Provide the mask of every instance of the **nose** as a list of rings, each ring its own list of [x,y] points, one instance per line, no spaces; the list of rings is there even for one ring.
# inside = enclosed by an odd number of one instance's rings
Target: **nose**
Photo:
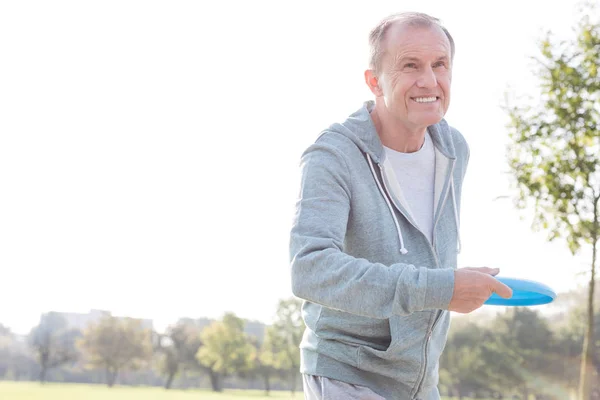
[[[422,70],[422,71],[417,81],[417,85],[418,87],[427,88],[433,88],[437,86],[437,78],[435,74],[435,73],[431,67],[427,67]]]

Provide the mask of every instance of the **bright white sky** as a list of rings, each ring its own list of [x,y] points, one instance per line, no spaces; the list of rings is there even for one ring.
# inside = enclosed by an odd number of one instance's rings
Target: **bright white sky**
[[[506,118],[500,107],[506,88],[513,87],[520,93],[530,93],[535,81],[528,56],[536,54],[536,40],[546,28],[567,36],[575,20],[575,1],[380,1],[366,2],[300,1],[117,1],[4,1],[0,7],[0,322],[24,334],[48,311],[88,312],[91,308],[110,310],[115,314],[154,319],[159,330],[181,317],[218,317],[230,310],[242,317],[270,322],[279,299],[290,296],[288,236],[298,185],[298,163],[301,153],[324,127],[354,111],[371,96],[361,78],[367,62],[367,32],[381,18],[396,11],[425,11],[442,19],[454,37],[458,48],[454,65],[453,98],[447,120],[469,140],[472,155],[463,198],[461,266],[498,266],[504,275],[539,280],[559,291],[572,289],[585,280],[576,274],[586,268],[589,257],[572,258],[563,243],[545,244],[545,235],[530,232],[530,216],[521,221],[510,200],[492,201],[496,196],[510,194],[505,160]]]

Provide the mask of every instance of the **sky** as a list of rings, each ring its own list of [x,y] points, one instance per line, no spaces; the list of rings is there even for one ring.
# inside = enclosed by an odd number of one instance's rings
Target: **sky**
[[[499,266],[502,275],[541,281],[559,292],[583,286],[589,255],[571,256],[563,242],[547,243],[544,234],[530,230],[531,214],[514,209],[504,148],[508,142],[505,113],[501,109],[506,93],[535,94],[536,77],[530,57],[538,54],[536,42],[547,29],[568,38],[577,17],[574,1],[378,1],[366,2],[306,1],[143,1],[5,1],[0,3],[0,317],[0,322],[18,333],[27,333],[47,311],[81,312],[102,308],[118,315],[152,319],[159,330],[183,317],[220,317],[226,312],[268,323],[272,320],[279,300],[291,296],[288,239],[299,183],[300,153],[331,123],[342,120],[373,97],[362,80],[368,57],[367,38],[370,29],[383,17],[398,11],[423,11],[441,19],[456,41],[451,104],[445,119],[465,136],[471,148],[471,159],[464,186],[461,221],[462,251],[458,266]]]

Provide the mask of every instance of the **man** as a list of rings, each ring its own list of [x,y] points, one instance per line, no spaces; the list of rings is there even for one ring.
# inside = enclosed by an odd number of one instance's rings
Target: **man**
[[[438,362],[446,341],[449,324],[449,311],[467,313],[479,308],[494,291],[503,297],[511,297],[511,290],[493,277],[499,270],[488,268],[457,268],[459,218],[461,191],[470,151],[462,135],[443,120],[449,104],[454,43],[450,35],[437,19],[421,13],[406,13],[392,16],[382,21],[370,34],[372,58],[363,78],[376,99],[366,103],[343,123],[331,125],[302,155],[301,189],[291,234],[292,286],[294,294],[304,300],[303,314],[307,327],[300,347],[306,399],[415,399],[438,400]]]

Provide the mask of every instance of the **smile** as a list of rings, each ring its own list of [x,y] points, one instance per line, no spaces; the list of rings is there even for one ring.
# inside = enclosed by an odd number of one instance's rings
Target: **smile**
[[[434,96],[432,97],[417,97],[412,99],[415,101],[421,103],[428,103],[435,102],[438,98]]]

